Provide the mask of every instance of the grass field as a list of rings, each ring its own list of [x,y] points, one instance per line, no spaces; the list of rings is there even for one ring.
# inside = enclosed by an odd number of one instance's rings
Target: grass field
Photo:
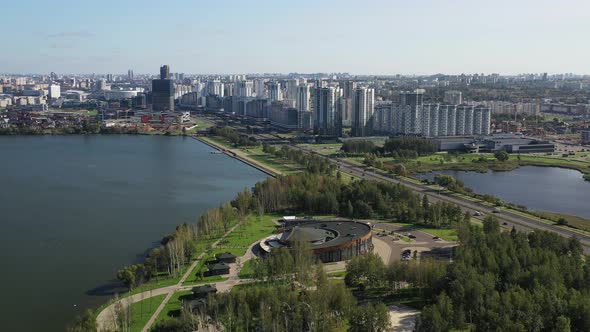
[[[255,148],[246,148],[241,150],[245,153],[251,158],[265,165],[267,165],[279,171],[283,174],[289,174],[301,171],[303,168],[299,165],[289,160],[281,159],[275,156],[270,154],[264,153],[260,147]]]
[[[551,212],[539,212],[539,214],[545,218],[551,219],[556,222],[561,218],[565,219],[568,225],[577,228],[590,232],[590,220],[580,217],[566,214]]]
[[[140,332],[162,302],[166,296],[166,294],[162,294],[157,296],[151,297],[135,303],[131,304],[131,323],[130,332]]]
[[[456,229],[449,229],[435,228],[425,225],[416,224],[402,223],[394,223],[395,225],[399,225],[405,227],[410,227],[416,230],[421,231],[434,236],[437,236],[446,241],[458,241],[458,235]]]
[[[158,316],[156,320],[156,323],[170,318],[179,316],[182,308],[183,303],[182,299],[186,296],[193,294],[191,291],[180,291],[175,293],[174,293],[169,302],[165,305],[163,309]]]
[[[252,260],[248,260],[243,264],[241,269],[239,273],[239,278],[243,279],[252,278],[254,277],[254,273],[253,262]]]

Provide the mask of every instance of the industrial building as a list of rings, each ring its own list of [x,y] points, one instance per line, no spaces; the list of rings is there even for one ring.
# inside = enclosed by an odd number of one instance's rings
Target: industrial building
[[[442,137],[434,138],[433,141],[436,145],[439,151],[465,151],[474,153],[485,152],[492,152],[502,150],[512,153],[546,153],[555,151],[555,145],[552,143],[531,138],[520,135],[509,134],[503,135],[494,135],[478,137],[469,136],[455,137]]]

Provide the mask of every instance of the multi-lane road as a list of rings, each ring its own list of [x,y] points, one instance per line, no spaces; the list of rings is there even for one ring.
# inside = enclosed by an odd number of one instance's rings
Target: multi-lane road
[[[584,253],[590,256],[590,236],[582,234],[554,225],[543,222],[504,210],[498,213],[494,213],[494,209],[488,206],[472,201],[449,195],[441,194],[424,185],[417,184],[400,178],[374,172],[363,167],[342,160],[321,155],[310,149],[298,146],[294,147],[326,158],[336,165],[339,170],[345,173],[358,177],[367,179],[401,184],[419,193],[428,197],[431,202],[444,201],[456,204],[462,208],[463,210],[472,214],[478,211],[485,215],[492,214],[502,222],[503,226],[512,228],[513,226],[520,230],[530,231],[531,230],[542,230],[554,232],[566,237],[571,237],[576,236],[580,241],[584,248]]]

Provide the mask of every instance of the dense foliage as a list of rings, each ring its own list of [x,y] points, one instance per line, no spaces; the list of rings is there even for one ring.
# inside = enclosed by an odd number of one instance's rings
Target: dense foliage
[[[348,140],[343,143],[341,149],[342,151],[349,154],[355,154],[370,153],[375,152],[376,148],[375,144],[371,141],[363,140]]]
[[[528,234],[515,232],[501,233],[498,223],[492,218],[487,218],[483,228],[464,226],[460,231],[460,238],[463,245],[456,248],[453,258],[453,263],[448,266],[444,284],[432,297],[433,304],[426,307],[421,315],[418,331],[446,331],[450,329],[472,327],[479,331],[590,331],[590,269],[583,259],[581,244],[575,239],[566,239],[550,232],[532,232]]]
[[[429,139],[409,137],[405,137],[401,138],[394,138],[386,140],[386,141],[383,147],[383,153],[389,153],[401,158],[415,158],[418,156],[431,154],[437,151],[436,145]]]
[[[403,185],[363,180],[346,183],[340,181],[335,177],[306,173],[272,178],[256,184],[254,191],[255,201],[266,211],[275,212],[287,210],[293,212],[312,214],[333,214],[346,217],[392,219],[400,222],[421,223],[441,227],[449,226],[463,222],[466,218],[458,206],[444,202],[430,203],[419,195],[414,193]]]
[[[263,152],[274,155],[279,158],[292,161],[305,167],[306,171],[311,173],[332,174],[336,167],[327,159],[322,157],[307,153],[301,150],[284,145],[283,145],[278,149],[271,145],[263,144]]]
[[[220,136],[226,139],[235,146],[257,146],[261,144],[253,137],[243,134],[241,134],[234,129],[230,127],[214,127],[210,129],[211,134],[216,136]]]

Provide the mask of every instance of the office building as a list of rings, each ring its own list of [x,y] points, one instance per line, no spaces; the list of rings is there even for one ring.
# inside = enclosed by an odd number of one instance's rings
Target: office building
[[[152,80],[152,111],[159,111],[174,112],[174,94],[175,90],[173,81],[168,77],[170,77],[169,66],[165,65],[160,68],[160,79],[156,79]]]
[[[129,81],[133,81],[134,79],[134,74],[133,70],[129,69],[128,72],[128,79]]]
[[[353,90],[352,101],[352,135],[358,137],[371,135],[372,124],[371,119],[373,115],[375,102],[374,95],[374,89],[370,88],[362,87]]]

